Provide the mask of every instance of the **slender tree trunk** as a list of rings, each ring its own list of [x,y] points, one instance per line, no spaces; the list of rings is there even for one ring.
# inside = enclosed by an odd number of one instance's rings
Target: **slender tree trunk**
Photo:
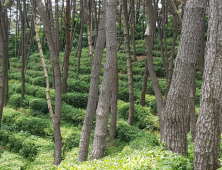
[[[69,59],[71,50],[70,33],[69,26],[70,28],[70,0],[66,0],[66,46],[64,60],[64,70],[63,75],[62,88],[63,94],[67,92],[67,81],[68,77],[69,63]]]
[[[88,155],[88,151],[90,139],[91,132],[95,113],[96,109],[96,106],[98,98],[98,91],[99,87],[101,62],[102,60],[104,48],[106,37],[106,31],[105,26],[106,20],[105,16],[106,4],[106,0],[103,0],[101,15],[99,27],[98,38],[96,44],[95,52],[95,56],[92,67],[91,74],[90,87],[88,100],[87,105],[86,113],[83,124],[81,136],[79,146],[79,154],[78,161],[82,162],[87,160]]]
[[[131,10],[131,29],[132,39],[133,53],[134,61],[137,61],[136,55],[136,51],[135,38],[136,27],[136,23],[135,20],[136,22],[135,17],[135,5],[134,0],[130,0]]]
[[[115,73],[114,78],[112,91],[111,106],[111,114],[110,131],[110,145],[114,145],[114,142],[116,138],[116,132],[117,116],[117,107],[118,91],[118,73],[117,60],[116,58],[116,62],[114,66],[116,67],[114,69]]]
[[[189,93],[191,86],[192,79],[190,78],[195,74],[194,69],[196,65],[196,58],[198,50],[201,28],[201,24],[200,24],[206,8],[206,4],[207,0],[189,0],[186,7],[183,20],[181,38],[179,46],[178,54],[176,60],[171,85],[167,97],[164,119],[165,121],[165,132],[164,141],[166,144],[165,148],[179,154],[187,155],[187,119],[187,111],[189,100]]]
[[[160,126],[161,140],[161,142],[164,135],[164,131],[163,126],[164,124],[163,117],[162,113],[164,109],[164,106],[161,91],[157,78],[155,72],[153,62],[152,50],[153,46],[153,36],[154,32],[153,28],[154,20],[154,11],[152,3],[152,0],[148,0],[147,6],[148,12],[148,16],[147,27],[145,33],[145,39],[147,54],[147,61],[149,74],[151,79],[155,94],[156,98],[158,114]]]
[[[7,72],[7,53],[6,48],[7,44],[6,43],[6,35],[4,34],[7,30],[5,29],[7,28],[6,25],[8,21],[6,23],[4,18],[7,13],[5,15],[5,12],[7,11],[3,10],[2,2],[0,2],[0,49],[0,59],[1,63],[0,72],[0,130],[1,128],[1,123],[3,111],[4,104],[5,88],[5,80]]]
[[[50,52],[51,59],[52,63],[52,67],[54,71],[55,85],[55,93],[56,91],[55,98],[55,114],[53,123],[54,133],[55,148],[54,149],[54,164],[56,165],[60,164],[61,160],[62,148],[62,139],[60,130],[61,118],[62,97],[62,88],[60,67],[59,58],[59,54],[55,47],[57,47],[53,40],[53,37],[50,26],[50,21],[48,20],[44,5],[43,5],[42,1],[36,1],[37,6],[39,11],[39,14],[42,20],[44,27],[46,31],[46,35],[49,48]],[[33,5],[34,5],[33,1],[32,4]]]
[[[36,21],[36,14],[34,6],[32,6],[33,19],[34,25],[35,23],[36,39],[38,46],[40,54],[40,57],[41,59],[44,72],[44,74],[46,82],[46,97],[49,111],[52,122],[54,122],[54,116],[52,107],[51,102],[50,95],[49,90],[50,92],[50,87],[47,68],[45,61],[43,52],[40,40],[39,31]]]
[[[148,64],[146,59],[146,63],[144,73],[143,83],[142,87],[141,98],[140,102],[141,106],[145,106],[145,98],[147,86],[147,83],[149,74],[148,69]]]
[[[91,160],[96,159],[101,159],[104,155],[105,150],[106,146],[106,138],[107,130],[108,118],[110,102],[112,88],[111,83],[112,85],[115,75],[115,67],[117,56],[117,49],[116,32],[117,34],[116,27],[116,19],[117,1],[115,0],[107,0],[106,13],[106,44],[107,48],[106,55],[106,62],[104,68],[104,75],[101,88],[100,91],[100,95],[98,104],[96,112],[96,125],[95,129],[93,147],[91,155]]]
[[[87,6],[87,0],[84,0],[84,9],[85,17],[87,25],[87,34],[89,49],[89,54],[91,62],[92,65],[93,60],[92,41],[91,28],[90,19],[90,15],[88,10],[87,9],[88,4]]]
[[[134,100],[133,83],[133,76],[132,69],[131,58],[130,51],[129,34],[128,18],[127,9],[127,2],[126,0],[122,0],[122,4],[123,20],[124,32],[125,42],[125,46],[127,61],[127,73],[128,77],[129,95],[129,101],[130,105],[129,110],[128,124],[131,125],[133,124],[134,105]]]
[[[219,123],[221,111],[222,87],[222,49],[222,45],[221,41],[222,37],[222,23],[221,19],[222,15],[222,1],[218,0],[209,0],[209,11],[208,33],[207,32],[208,38],[206,46],[205,65],[203,78],[202,93],[201,101],[200,106],[200,111],[197,123],[197,132],[195,145],[194,152],[194,170],[214,170],[220,167],[219,157],[220,159],[220,151],[221,133]]]

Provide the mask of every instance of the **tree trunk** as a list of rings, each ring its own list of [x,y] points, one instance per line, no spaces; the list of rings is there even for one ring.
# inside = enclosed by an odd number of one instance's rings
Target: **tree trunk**
[[[106,31],[105,26],[106,20],[105,16],[106,4],[106,0],[104,0],[102,6],[101,16],[100,20],[98,36],[96,44],[95,55],[95,56],[92,67],[91,74],[90,87],[88,100],[87,105],[86,113],[83,124],[81,136],[79,146],[79,154],[78,161],[82,162],[87,160],[88,155],[88,151],[90,139],[91,132],[95,113],[96,109],[96,106],[98,98],[98,93],[100,77],[100,71],[104,48],[106,37]]]
[[[152,3],[152,0],[148,0],[147,6],[148,12],[148,16],[147,27],[144,36],[145,36],[145,40],[147,53],[147,61],[149,74],[151,79],[155,94],[156,98],[158,114],[160,126],[161,140],[161,142],[164,135],[164,131],[163,126],[164,125],[162,113],[164,109],[164,106],[161,91],[158,80],[157,79],[154,68],[153,63],[152,49],[153,47],[153,37],[154,29],[153,31],[154,18],[154,11]]]
[[[221,112],[222,86],[221,84],[222,76],[222,41],[221,43],[222,35],[222,29],[221,31],[222,23],[221,19],[222,15],[222,0],[209,0],[209,11],[208,33],[207,32],[208,38],[206,46],[205,65],[203,78],[202,93],[199,117],[197,123],[197,132],[195,145],[194,152],[194,170],[214,170],[220,167],[219,157],[220,159],[220,149],[221,135],[219,123]]]
[[[89,54],[91,62],[92,65],[93,60],[92,41],[91,28],[90,19],[90,15],[88,10],[87,9],[88,4],[87,6],[87,0],[84,0],[84,9],[85,17],[87,25],[87,34],[88,42],[89,50]]]
[[[201,28],[202,25],[200,24],[206,8],[206,4],[207,0],[191,0],[187,3],[186,7],[183,20],[181,38],[179,46],[178,54],[176,60],[171,85],[168,93],[166,102],[164,119],[165,123],[165,132],[164,141],[166,144],[165,148],[179,154],[187,155],[187,119],[187,111],[189,100],[189,93],[191,86],[192,79],[190,78],[195,74],[194,69],[196,65],[196,58],[198,50]]]
[[[67,92],[67,81],[68,77],[69,63],[69,59],[71,50],[70,33],[69,26],[70,28],[70,0],[66,0],[66,44],[64,60],[64,70],[63,75],[62,88],[63,94]]]
[[[148,69],[148,64],[146,59],[146,63],[144,73],[143,83],[142,87],[141,98],[140,102],[141,106],[145,106],[145,98],[147,86],[147,83],[149,74]]]
[[[196,86],[196,75],[193,75],[192,80],[190,93],[189,102],[189,110],[188,114],[190,115],[190,121],[188,122],[191,127],[192,142],[195,142],[196,134],[196,122],[195,107],[195,102]]]
[[[134,61],[137,61],[136,55],[136,51],[135,38],[136,27],[136,23],[135,20],[136,22],[135,17],[135,5],[134,1],[136,0],[130,0],[131,10],[131,32],[132,36],[131,40],[132,38],[133,53]]]
[[[62,90],[60,66],[59,59],[59,54],[57,49],[56,51],[56,48],[57,46],[55,42],[54,44],[53,37],[50,26],[50,21],[48,20],[44,5],[43,5],[42,1],[36,1],[37,6],[39,11],[39,14],[42,20],[45,30],[46,35],[51,57],[52,67],[54,71],[55,85],[55,93],[56,91],[55,98],[55,115],[53,124],[54,134],[55,147],[54,150],[54,164],[56,165],[60,164],[61,160],[62,146],[62,139],[60,130],[61,118],[62,97]],[[32,5],[34,4],[32,1]]]
[[[118,91],[118,73],[117,60],[116,58],[116,62],[114,66],[116,67],[114,69],[115,73],[113,83],[112,91],[111,106],[111,114],[110,131],[110,142],[109,140],[110,145],[114,145],[114,142],[116,138],[116,132],[117,116],[117,107]]]
[[[125,46],[127,61],[127,73],[128,77],[129,95],[129,101],[130,105],[129,110],[128,124],[131,125],[133,124],[134,105],[134,100],[133,83],[133,76],[132,69],[131,58],[130,51],[129,34],[128,18],[127,7],[127,0],[122,0],[122,4],[123,20],[124,32],[125,42]]]
[[[106,44],[107,48],[106,55],[106,62],[104,68],[104,75],[102,83],[102,86],[100,90],[100,96],[97,108],[96,115],[97,115],[96,120],[96,125],[95,129],[93,147],[91,155],[91,160],[96,159],[101,159],[103,156],[105,151],[106,145],[106,138],[107,130],[108,118],[110,102],[112,88],[112,84],[115,76],[115,67],[117,56],[117,49],[116,32],[117,34],[116,27],[116,19],[117,1],[115,0],[107,0],[106,13]]]
[[[40,57],[41,59],[44,72],[44,74],[46,82],[46,97],[49,111],[52,122],[54,122],[54,116],[52,107],[51,102],[50,95],[49,91],[50,93],[50,87],[47,68],[45,61],[43,52],[42,47],[40,40],[39,31],[36,20],[36,12],[34,6],[32,6],[33,21],[35,25],[36,39],[38,46],[40,54]]]
[[[7,42],[5,38],[7,37],[5,35],[4,32],[8,31],[4,29],[6,29],[6,25],[7,23],[4,18],[7,13],[5,14],[6,11],[1,8],[3,8],[2,3],[1,1],[0,4],[0,49],[0,59],[1,63],[0,72],[0,130],[1,128],[1,123],[3,111],[4,104],[5,88],[5,79],[7,72],[7,52],[5,47],[7,46],[6,43]]]

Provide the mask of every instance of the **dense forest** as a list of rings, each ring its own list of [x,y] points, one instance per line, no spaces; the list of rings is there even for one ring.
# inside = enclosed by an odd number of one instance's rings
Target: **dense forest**
[[[222,27],[222,0],[216,0],[43,0],[0,0],[0,130],[0,169],[4,170],[29,169],[48,169],[75,170],[96,169],[100,170],[109,169],[129,170],[127,169],[212,170],[221,169],[221,141],[222,119],[221,113],[222,89]]]

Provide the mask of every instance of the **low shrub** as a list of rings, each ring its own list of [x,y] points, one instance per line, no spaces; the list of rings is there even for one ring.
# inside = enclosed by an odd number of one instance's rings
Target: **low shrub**
[[[128,88],[119,87],[118,92],[118,99],[121,100],[128,102],[129,100],[129,92]],[[141,92],[139,90],[135,89],[134,90],[134,101],[138,100],[140,98]]]
[[[144,129],[144,128],[148,130],[159,130],[158,121],[150,112],[148,107],[143,107],[140,105],[138,105],[134,104],[134,117],[133,121],[135,126],[139,127],[140,129]],[[129,110],[129,105],[131,104],[120,101],[118,103],[118,115],[125,120],[128,120]]]
[[[62,120],[66,121],[67,122],[71,123],[75,126],[82,125],[83,123],[86,111],[87,110],[82,109],[78,109],[71,106],[63,102],[62,107],[62,111],[61,109],[62,115]]]
[[[70,92],[86,93],[90,92],[89,91],[89,88],[90,86],[88,82],[77,80],[72,79],[68,79],[67,84],[67,91]]]
[[[62,99],[64,102],[74,107],[81,108],[86,108],[88,99],[88,93],[80,93],[74,92],[76,93],[69,93],[63,94]]]
[[[4,108],[4,112],[2,120],[3,124],[10,126],[11,126],[15,129],[21,131],[19,130],[25,131],[29,131],[31,134],[41,136],[52,136],[53,132],[51,120],[49,119],[46,120],[39,118],[26,115],[12,109],[8,108]]]

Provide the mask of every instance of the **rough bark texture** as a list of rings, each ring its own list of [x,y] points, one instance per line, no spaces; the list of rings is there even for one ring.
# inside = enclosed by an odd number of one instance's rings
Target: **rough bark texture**
[[[136,54],[136,50],[135,37],[136,27],[135,12],[135,5],[134,1],[136,0],[130,0],[131,10],[131,32],[132,36],[131,40],[132,38],[133,53],[134,61],[137,61]]]
[[[164,132],[163,129],[163,124],[162,111],[164,110],[164,106],[162,97],[161,90],[159,85],[158,80],[155,73],[153,62],[152,50],[153,46],[153,37],[154,29],[153,31],[154,17],[154,11],[152,3],[152,0],[148,0],[147,6],[148,10],[148,16],[147,27],[144,36],[145,36],[145,40],[147,53],[147,59],[148,69],[150,77],[154,90],[156,98],[157,104],[158,115],[160,124],[161,140],[162,142],[162,137]]]
[[[102,86],[100,90],[100,96],[97,108],[96,115],[96,126],[95,130],[94,137],[93,147],[91,155],[91,160],[96,159],[101,159],[103,156],[105,151],[106,145],[106,138],[107,130],[108,118],[110,102],[111,93],[113,80],[115,75],[115,67],[117,54],[116,27],[116,19],[117,1],[115,0],[107,0],[106,13],[106,43],[107,47],[106,56],[106,62],[104,68],[104,75],[102,83]]]
[[[202,16],[204,15],[207,0],[191,0],[187,2],[185,10],[182,27],[182,31],[181,38],[179,46],[178,54],[176,60],[174,71],[171,84],[167,98],[164,117],[165,125],[165,134],[164,141],[166,144],[166,148],[176,153],[180,154],[187,155],[187,129],[186,125],[187,119],[187,111],[189,99],[189,93],[191,86],[191,78],[195,74],[194,69],[196,65],[196,58],[198,50],[200,37]]]
[[[221,112],[222,86],[221,82],[222,78],[222,41],[222,23],[221,19],[222,15],[222,0],[209,0],[209,13],[208,34],[208,38],[206,46],[205,61],[205,65],[203,78],[202,93],[199,117],[197,123],[197,132],[194,153],[194,170],[215,170],[219,168],[220,164],[219,160],[220,156],[220,148],[221,134],[219,126],[219,121]]]
[[[52,65],[54,71],[55,87],[55,93],[56,91],[55,98],[55,115],[53,124],[54,132],[54,139],[55,143],[54,154],[54,164],[56,165],[60,164],[61,160],[62,146],[62,139],[60,130],[61,118],[62,97],[62,90],[60,66],[59,60],[58,56],[59,56],[58,50],[56,49],[57,45],[53,40],[53,37],[50,26],[50,22],[47,17],[47,15],[44,9],[45,8],[41,0],[36,1],[36,2],[39,12],[39,14],[42,20],[44,26],[48,44],[50,52],[51,59]]]
[[[99,86],[101,61],[103,56],[104,47],[106,38],[106,32],[105,25],[106,21],[105,16],[106,5],[106,1],[104,0],[102,6],[101,16],[100,20],[98,36],[96,44],[95,55],[95,56],[92,67],[90,85],[89,95],[87,105],[86,114],[84,120],[79,146],[79,154],[78,161],[82,162],[87,160],[90,138],[93,122],[96,109],[96,106],[98,98],[98,92]]]
[[[132,69],[131,58],[130,51],[129,34],[128,19],[127,6],[127,2],[126,0],[122,0],[122,4],[123,20],[124,32],[125,42],[125,46],[127,61],[127,73],[128,77],[129,95],[129,101],[130,105],[129,110],[129,114],[128,121],[129,125],[132,125],[133,123],[134,105],[134,100],[133,83],[133,76]]]
[[[189,100],[189,109],[188,113],[190,116],[190,121],[188,122],[189,124],[187,125],[191,125],[191,132],[192,138],[192,142],[195,142],[196,134],[196,122],[195,107],[195,102],[196,86],[196,75],[193,75],[192,80],[192,81]]]

